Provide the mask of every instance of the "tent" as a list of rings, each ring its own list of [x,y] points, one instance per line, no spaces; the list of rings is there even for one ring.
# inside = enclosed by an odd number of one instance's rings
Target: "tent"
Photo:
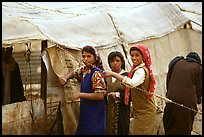
[[[48,43],[46,48],[42,54],[42,58],[47,70],[47,92],[51,93],[56,86],[56,83],[51,80],[63,75],[68,71],[75,68],[80,65],[80,49],[86,45],[91,45],[96,47],[104,63],[105,69],[110,69],[107,60],[107,55],[114,50],[120,51],[125,57],[126,65],[126,69],[130,71],[131,60],[128,52],[131,45],[138,43],[146,44],[150,50],[153,64],[153,74],[155,75],[156,85],[155,94],[165,96],[166,89],[165,84],[168,64],[171,59],[178,55],[185,55],[191,51],[195,51],[202,57],[202,2],[124,2],[120,3],[102,2],[52,2],[47,3],[45,2],[38,3],[34,2],[2,2],[2,46],[14,45],[13,46],[20,44],[24,46],[28,43],[34,44],[38,41],[47,41]],[[59,101],[63,101],[65,92],[68,99],[74,88],[78,92],[78,86],[75,81],[71,81],[66,89],[57,89],[62,91],[56,92]],[[75,113],[78,109],[70,111],[70,106],[67,106],[66,109],[61,109],[63,113],[64,119],[68,119],[65,114],[71,114],[73,121],[69,124],[75,125],[71,130],[67,129],[65,134],[73,134],[73,131],[76,126],[77,120]],[[163,99],[155,97],[157,108],[162,110],[165,104]],[[65,64],[72,66],[63,69]],[[65,128],[69,128],[67,124]]]

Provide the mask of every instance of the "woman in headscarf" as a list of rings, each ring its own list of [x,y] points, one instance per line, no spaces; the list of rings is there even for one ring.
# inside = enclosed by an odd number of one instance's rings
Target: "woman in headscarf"
[[[167,88],[166,97],[169,99],[185,106],[185,108],[174,104],[172,103],[168,103],[167,101],[165,108],[164,107],[163,123],[164,127],[165,135],[191,135],[193,128],[194,119],[197,113],[196,111],[198,110],[197,105],[201,103],[202,93],[202,69],[201,60],[199,56],[196,52],[190,52],[186,57],[186,58],[182,56],[177,56],[170,61],[169,65],[169,69],[167,74],[166,83],[166,90]],[[186,108],[191,108],[192,110],[188,109]]]
[[[72,72],[68,73],[66,76],[59,78],[59,82],[63,85],[65,85],[68,79],[72,78],[76,78],[80,82],[81,86],[81,90],[80,93],[77,93],[73,95],[73,101],[76,100],[80,99],[80,114],[79,121],[75,134],[78,135],[104,135],[105,133],[106,122],[105,107],[106,84],[103,72],[104,70],[102,62],[99,55],[97,51],[94,47],[90,46],[85,46],[82,50],[82,58],[85,65],[85,66],[77,69]]]
[[[149,49],[144,45],[140,44],[135,44],[137,45],[133,45],[130,49],[130,54],[133,65],[130,71],[127,76],[123,76],[116,73],[110,71],[106,71],[106,76],[112,76],[121,81],[126,87],[125,94],[125,98],[124,100],[125,102],[127,106],[129,102],[130,92],[131,94],[132,107],[133,125],[132,134],[135,135],[150,135],[154,134],[154,129],[156,117],[156,107],[153,96],[152,97],[155,88],[154,87],[156,82],[155,81],[152,71],[152,67]]]
[[[2,48],[2,84],[3,82],[2,91],[2,104],[4,105],[13,103],[18,102],[25,101],[26,99],[25,95],[24,97],[24,92],[23,85],[21,77],[19,64],[17,63],[12,54],[13,54],[13,47],[11,46],[12,47]]]

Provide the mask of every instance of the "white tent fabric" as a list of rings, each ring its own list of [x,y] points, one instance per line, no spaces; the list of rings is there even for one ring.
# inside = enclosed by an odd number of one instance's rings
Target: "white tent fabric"
[[[37,39],[37,40],[42,39],[40,40],[47,39],[38,29],[37,27],[30,23],[25,19],[21,19],[17,17],[11,17],[3,15],[2,16],[2,38],[3,44],[21,43],[26,43],[26,41]]]
[[[94,13],[96,14],[86,15],[69,19],[51,20],[32,20],[31,22],[39,27],[39,28],[43,33],[45,35],[51,39],[52,41],[56,41],[58,43],[62,45],[66,45],[68,47],[82,47],[85,45],[97,45],[95,46],[104,45],[112,45],[116,43],[118,43],[119,39],[116,32],[113,27],[112,23],[109,16],[107,14],[103,13]]]
[[[40,39],[42,40],[47,39],[70,48],[80,48],[88,44],[95,46],[107,46],[120,44],[121,39],[128,43],[132,43],[151,38],[157,38],[181,28],[185,24],[190,20],[184,16],[176,5],[169,3],[158,3],[154,2],[140,3],[135,2],[126,4],[132,6],[115,7],[118,6],[109,5],[108,11],[105,11],[105,6],[101,6],[100,3],[74,3],[69,4],[65,2],[63,7],[55,9],[47,8],[46,9],[36,5],[35,3],[23,2],[3,2],[2,7],[2,15],[3,43],[7,44],[30,39]],[[52,2],[50,3],[41,3],[49,7],[57,4]],[[104,9],[98,11],[95,9]],[[66,9],[65,5],[69,5]],[[71,5],[76,5],[72,7],[72,9]],[[81,5],[84,8],[80,8]]]
[[[150,3],[135,9],[133,9],[126,12],[120,13],[116,13],[111,16],[113,16],[113,20],[117,26],[117,27],[122,34],[123,38],[124,38],[126,43],[132,43],[152,38],[157,38],[181,28],[185,24],[189,21],[179,10],[177,6],[167,3]]]
[[[201,31],[202,33],[202,2],[171,2],[174,4],[178,5],[178,6],[181,10],[183,15],[185,16],[192,21],[192,25],[194,30],[196,30],[200,32]]]
[[[166,91],[165,84],[168,65],[169,61],[174,57],[178,55],[186,56],[188,52],[195,51],[202,57],[202,2],[127,2],[118,3],[106,2],[39,2],[2,2],[2,42],[3,46],[10,44],[23,43],[35,40],[41,41],[46,39],[51,43],[48,49],[55,48],[56,45],[61,46],[67,50],[76,49],[74,56],[70,54],[73,65],[77,66],[78,59],[80,59],[80,53],[79,49],[86,45],[91,45],[97,48],[104,64],[105,69],[110,69],[108,65],[107,56],[111,51],[115,50],[119,51],[124,55],[126,63],[126,70],[130,71],[131,60],[129,54],[129,49],[132,44],[141,43],[145,44],[149,48],[151,52],[153,72],[156,80],[156,86],[155,93],[164,96]],[[56,58],[55,54],[50,54],[48,59],[44,58],[43,62],[51,62],[49,66],[52,67],[53,72],[48,72],[48,74],[53,74],[47,77],[49,78],[59,76],[66,72],[59,71],[53,63],[54,62],[52,56]],[[155,98],[157,106],[162,109],[166,103],[159,98]],[[56,86],[50,80],[48,83],[51,88],[48,88],[48,90]],[[58,60],[65,62],[65,60],[60,59]],[[187,25],[192,25],[191,28]],[[185,29],[184,25],[188,26]]]

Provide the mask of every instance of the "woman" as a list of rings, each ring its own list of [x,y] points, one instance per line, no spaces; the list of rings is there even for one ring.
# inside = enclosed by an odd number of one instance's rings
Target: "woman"
[[[109,135],[127,135],[129,134],[130,114],[130,104],[127,105],[124,103],[125,87],[120,81],[114,78],[109,77],[108,79],[107,77],[107,91],[108,95],[107,106],[107,110],[106,114],[107,118],[107,125],[106,134]],[[125,61],[123,56],[120,52],[116,51],[112,51],[108,56],[108,62],[109,66],[113,72],[115,72],[124,76],[127,76],[128,73],[125,70]]]
[[[4,105],[13,103],[17,102],[26,101],[26,97],[24,95],[23,83],[22,82],[20,69],[19,65],[16,61],[13,56],[13,46],[5,48],[3,46],[2,51],[2,84],[3,82],[2,91],[2,104]]]
[[[137,45],[133,45],[130,49],[130,54],[133,65],[130,72],[128,74],[128,78],[127,76],[123,76],[114,72],[108,71],[106,72],[106,76],[112,76],[121,81],[125,86],[126,84],[125,97],[125,103],[128,104],[129,102],[129,97],[131,91],[131,98],[133,110],[132,114],[133,114],[134,121],[133,119],[133,125],[132,134],[137,135],[149,135],[154,134],[154,128],[156,117],[156,105],[155,105],[153,97],[152,97],[154,89],[155,84],[155,80],[152,71],[152,67],[150,55],[150,52],[147,47],[141,44],[135,44]]]
[[[177,56],[173,59],[171,61],[169,64],[169,69],[167,75],[166,82],[166,86],[167,90],[166,97],[171,100],[180,104],[184,105],[186,107],[181,107],[181,106],[170,103],[167,102],[165,107],[164,108],[163,123],[164,127],[165,135],[191,135],[193,128],[194,119],[197,113],[186,108],[192,108],[190,109],[198,111],[197,104],[201,104],[202,92],[202,69],[201,60],[199,56],[196,52],[190,52],[185,58],[182,56]]]
[[[61,78],[59,78],[60,84],[65,85],[68,79],[73,78],[75,78],[80,81],[81,85],[81,89],[80,93],[74,94],[73,97],[73,101],[79,99],[80,99],[80,114],[78,126],[75,134],[78,135],[104,135],[106,126],[105,103],[104,95],[106,94],[106,84],[103,73],[103,67],[102,62],[98,53],[94,47],[90,46],[84,46],[82,50],[82,56],[85,67],[80,68],[75,70],[74,71],[69,73],[65,76]]]

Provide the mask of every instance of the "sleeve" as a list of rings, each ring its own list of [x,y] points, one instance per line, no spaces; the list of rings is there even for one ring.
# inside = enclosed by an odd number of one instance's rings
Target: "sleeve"
[[[115,95],[116,97],[114,101],[116,103],[118,103],[124,100],[125,92],[125,85],[123,84],[120,83],[122,82],[119,83],[115,84],[117,83],[113,84],[116,86],[114,87],[118,87],[116,89],[111,92],[115,92]],[[122,73],[118,73],[121,74],[123,76],[127,76],[128,74],[129,73],[125,71]],[[116,78],[112,77],[110,78],[114,78],[114,79]]]
[[[202,69],[200,66],[199,71],[197,76],[196,87],[197,93],[197,97],[198,99],[202,97]]]
[[[115,103],[119,103],[120,101],[120,92],[116,92],[116,96]]]
[[[133,77],[131,78],[129,78],[126,76],[123,78],[122,83],[126,86],[130,88],[133,88],[138,86],[144,82],[145,78],[145,70],[143,68],[139,68],[139,69],[135,71]]]
[[[93,88],[95,92],[101,92],[105,94],[106,92],[106,85],[104,75],[103,76],[102,72],[98,71],[95,71],[92,76],[91,81],[92,79],[92,90]]]
[[[82,77],[82,73],[84,69],[85,68],[78,68],[74,70],[74,78],[75,78],[79,81],[81,81]]]
[[[124,91],[122,90],[118,92],[116,92],[116,98],[115,103],[119,102],[124,100],[125,92],[125,88]],[[125,72],[120,75],[127,76],[128,76],[128,72],[125,71]],[[123,84],[121,85],[125,87],[125,85]]]
[[[182,56],[178,56],[176,57],[170,61],[170,62],[168,66],[168,70],[166,80],[166,87],[168,93],[168,88],[169,82],[171,78],[172,70],[173,72],[173,67],[180,59],[184,59],[184,57]],[[166,94],[167,96],[167,93]]]

